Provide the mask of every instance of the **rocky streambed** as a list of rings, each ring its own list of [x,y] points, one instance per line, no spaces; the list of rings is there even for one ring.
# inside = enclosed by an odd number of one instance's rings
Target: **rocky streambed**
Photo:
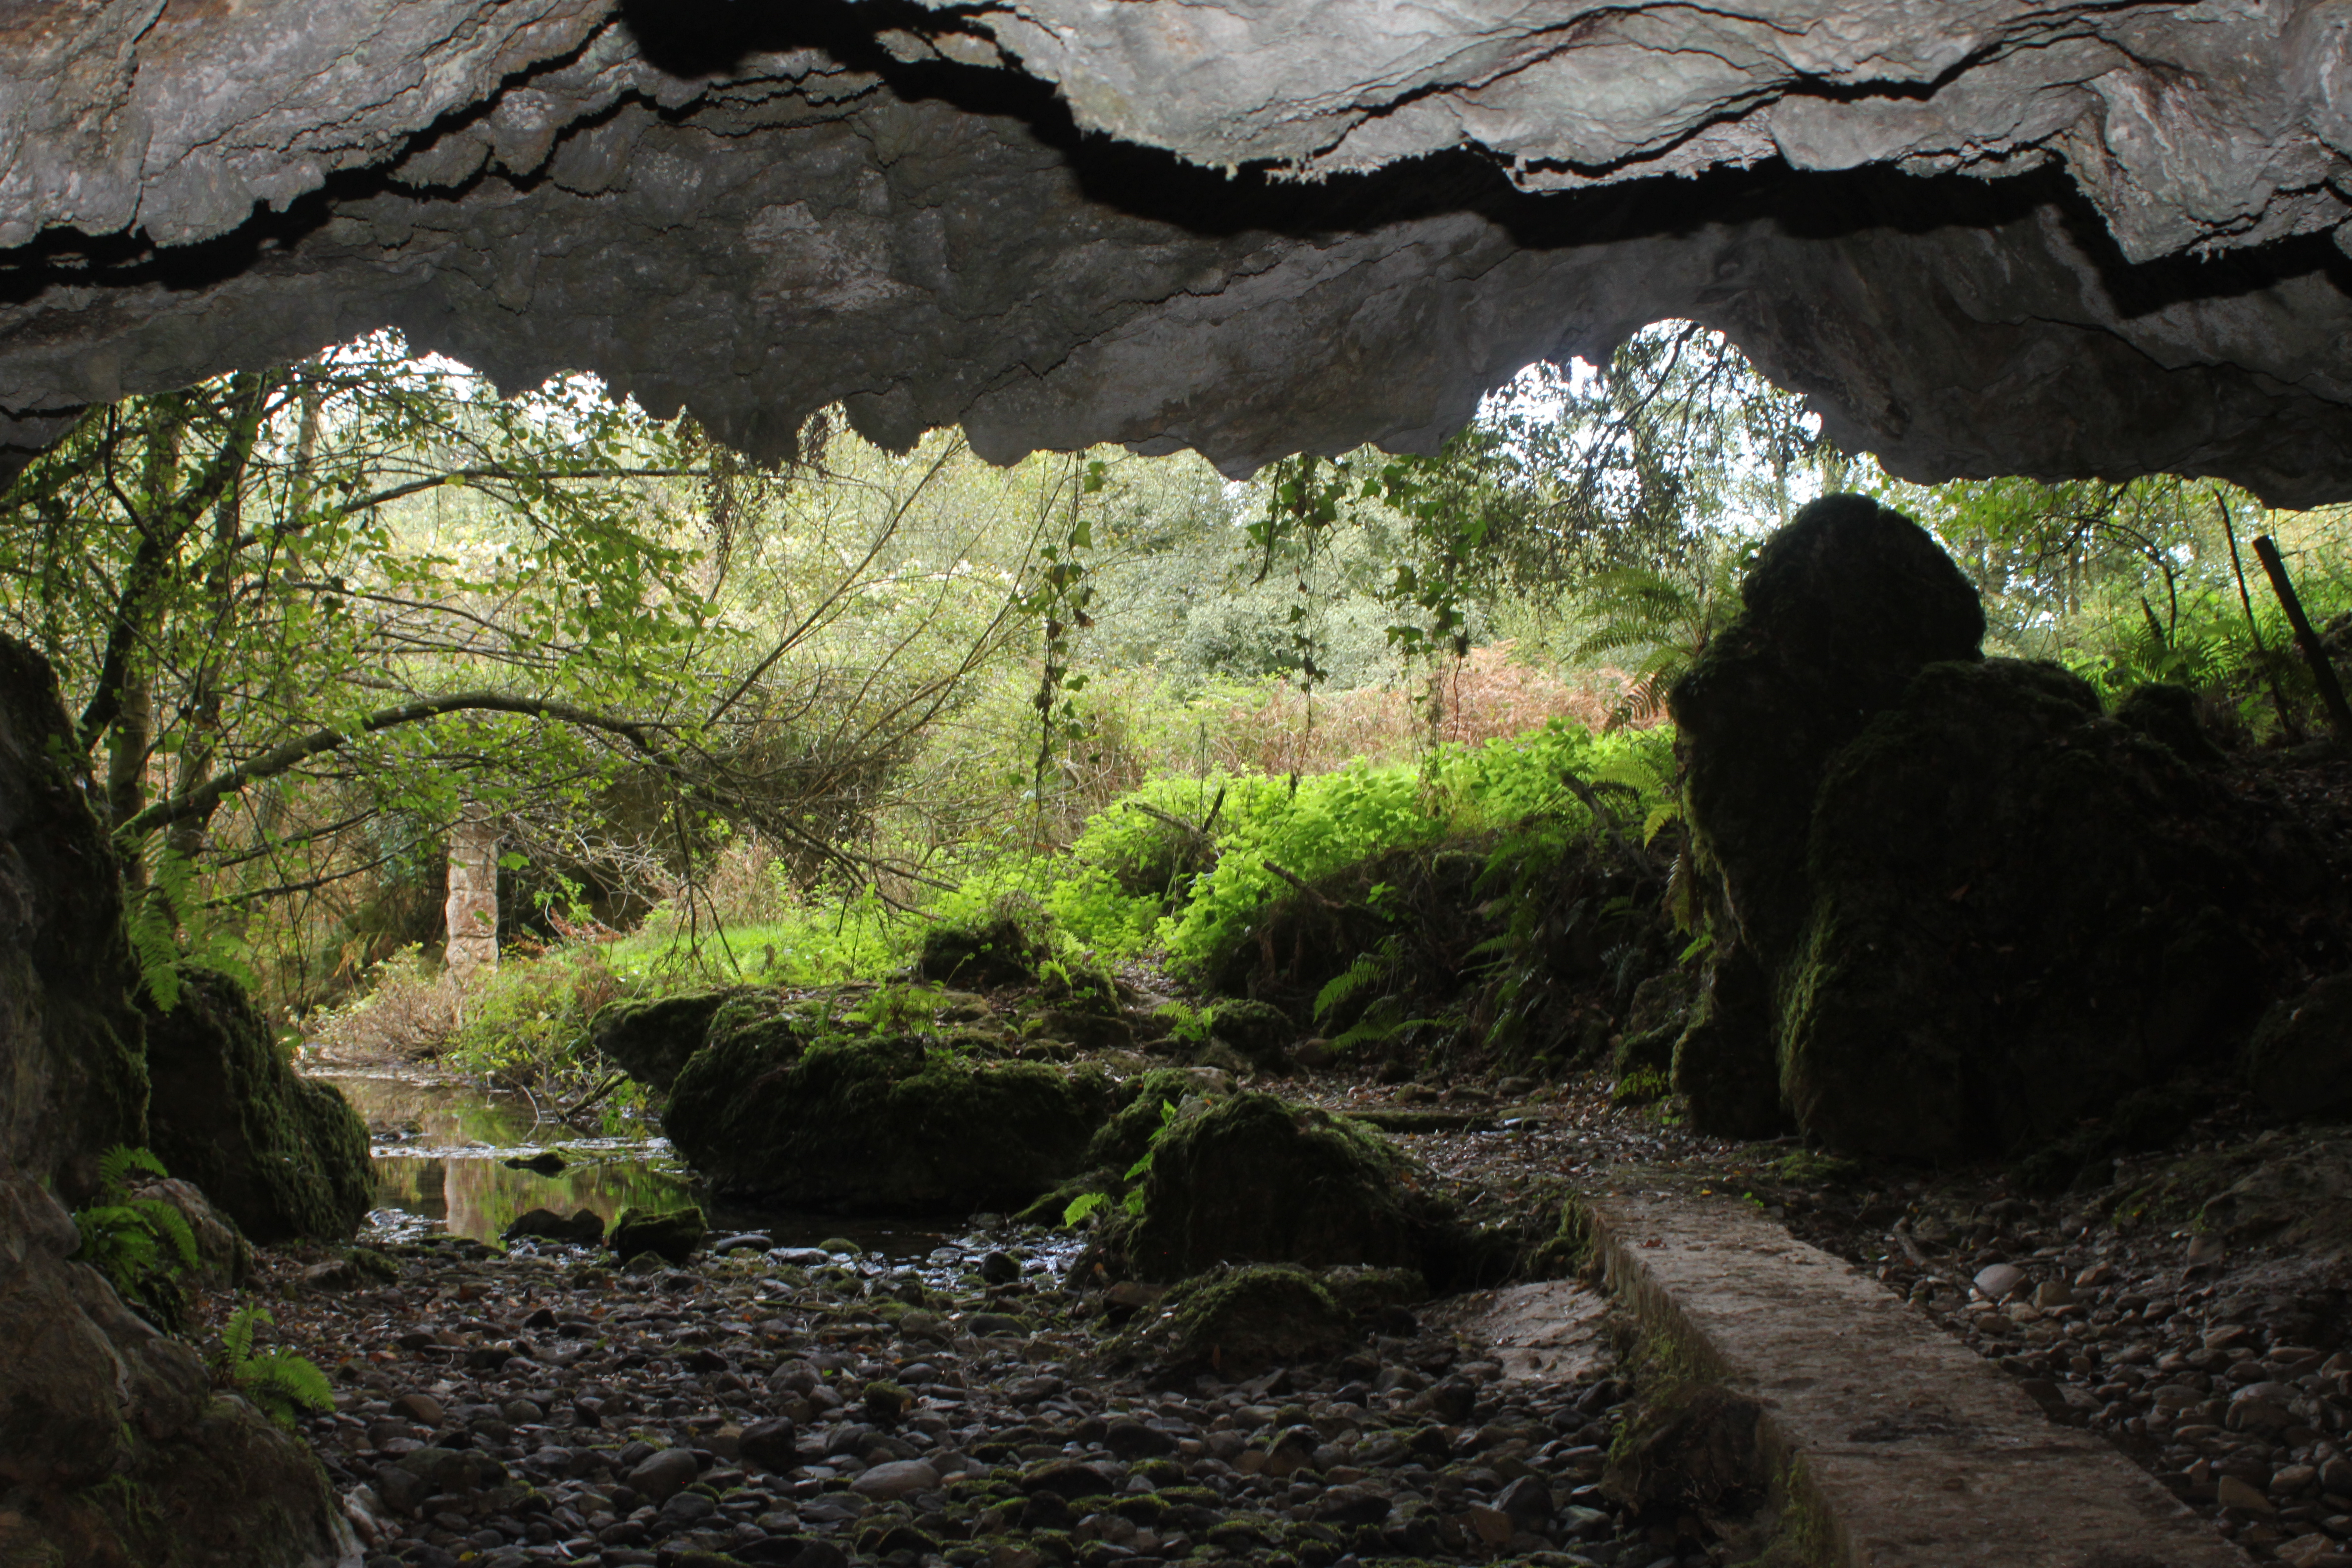
[[[307,1427],[376,1564],[676,1563],[1093,1565],[1208,1560],[1325,1566],[1376,1559],[1695,1565],[1707,1557],[1611,1507],[1597,1486],[1625,1388],[1593,1357],[1535,1381],[1512,1377],[1476,1337],[1393,1307],[1369,1319],[1339,1353],[1312,1363],[1182,1374],[1119,1360],[1120,1331],[1162,1310],[1151,1289],[1094,1290],[1071,1274],[1067,1237],[1000,1226],[959,1237],[919,1260],[765,1247],[766,1237],[726,1238],[686,1267],[625,1272],[590,1250],[519,1241],[507,1255],[457,1237],[385,1247],[389,1275],[328,1289],[300,1283],[301,1258],[278,1254],[263,1266],[288,1295],[277,1330],[335,1372],[338,1407]]]

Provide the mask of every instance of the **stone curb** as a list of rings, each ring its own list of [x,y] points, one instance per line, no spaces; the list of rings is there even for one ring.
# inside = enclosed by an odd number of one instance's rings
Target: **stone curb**
[[[2098,1436],[2052,1424],[2013,1381],[1843,1261],[1794,1238],[1735,1194],[1709,1194],[1679,1173],[1624,1171],[1578,1201],[1603,1287],[1672,1363],[1758,1401],[1759,1447],[1788,1495],[1782,1539],[1812,1568],[2247,1568],[2250,1560]]]

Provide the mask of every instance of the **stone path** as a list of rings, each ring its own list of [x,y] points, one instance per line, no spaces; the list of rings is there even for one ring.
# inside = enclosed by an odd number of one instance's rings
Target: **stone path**
[[[1609,1290],[1685,1360],[1760,1405],[1759,1438],[1776,1472],[1793,1477],[1796,1504],[1827,1524],[1829,1562],[1869,1568],[2231,1568],[2249,1561],[2099,1436],[2051,1423],[2013,1380],[1928,1323],[1874,1280],[1791,1236],[1736,1194],[1707,1192],[1688,1176],[1631,1171],[1586,1200]]]

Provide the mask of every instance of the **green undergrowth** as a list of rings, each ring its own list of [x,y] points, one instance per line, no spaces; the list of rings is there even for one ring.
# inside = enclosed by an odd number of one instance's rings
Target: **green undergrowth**
[[[959,989],[1026,988],[1054,1006],[1116,1006],[1115,966],[1143,961],[1212,992],[1263,998],[1352,1047],[1409,1032],[1432,977],[1476,978],[1475,1003],[1441,994],[1442,1029],[1504,1047],[1532,1031],[1531,1059],[1606,1037],[1607,1024],[1562,1007],[1546,965],[1564,942],[1580,984],[1601,964],[1655,966],[1663,942],[1643,935],[1642,870],[1670,861],[1676,827],[1666,805],[1672,736],[1663,731],[1599,734],[1558,718],[1519,737],[1434,748],[1417,763],[1362,763],[1298,779],[1232,772],[1153,778],[1090,816],[1066,849],[1000,855],[969,863],[912,910],[892,908],[870,891],[781,905],[767,921],[724,925],[666,907],[631,935],[509,956],[443,1024],[428,1054],[497,1081],[584,1096],[608,1073],[589,1042],[590,1021],[606,1005],[740,983],[804,989],[911,976]],[[359,1008],[388,1008],[398,993],[422,1016],[434,976],[387,972],[383,986]],[[1579,873],[1597,846],[1635,871]],[[638,1106],[625,1086],[598,1103],[624,1118]],[[1265,973],[1286,966],[1295,984],[1268,986]]]

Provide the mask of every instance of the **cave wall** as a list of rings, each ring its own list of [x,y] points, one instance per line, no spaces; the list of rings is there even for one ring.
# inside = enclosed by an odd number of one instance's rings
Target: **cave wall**
[[[0,1564],[69,1563],[78,1568],[248,1563],[266,1568],[358,1562],[357,1545],[309,1448],[238,1401],[216,1397],[195,1350],[160,1333],[131,1310],[95,1268],[70,1259],[81,1239],[66,1205],[91,1195],[98,1153],[117,1142],[143,1142],[146,1089],[141,1017],[129,1000],[136,976],[122,931],[118,871],[87,799],[88,783],[60,764],[69,733],[49,667],[28,648],[0,637]]]
[[[1537,356],[1597,355],[1646,321],[1686,315],[1725,329],[1775,378],[1811,395],[1837,439],[1916,479],[1998,472],[2224,474],[2286,504],[2351,494],[2352,265],[2342,253],[2345,17],[2335,5],[2025,5],[2016,0],[1765,5],[1739,17],[1678,5],[1398,8],[1363,1],[972,6],[383,0],[346,6],[18,1],[0,13],[0,444],[37,447],[82,405],[310,349],[382,323],[522,385],[560,369],[593,369],[661,413],[683,405],[755,453],[784,451],[805,414],[840,398],[862,431],[894,445],[954,422],[991,458],[1102,440],[1202,451],[1234,474],[1295,449],[1427,448],[1467,418],[1479,395]]]

